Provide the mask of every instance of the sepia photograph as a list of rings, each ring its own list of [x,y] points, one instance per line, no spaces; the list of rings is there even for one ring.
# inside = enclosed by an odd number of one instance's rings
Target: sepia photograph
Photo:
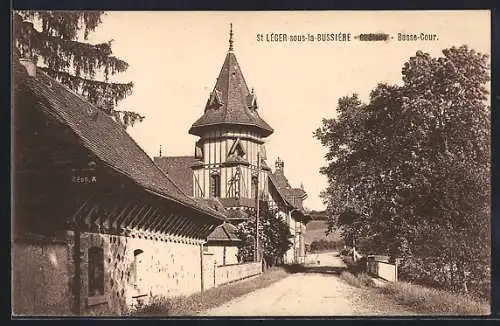
[[[418,11],[12,11],[11,192],[11,315],[16,318],[46,316],[193,318],[229,317],[450,316],[489,316],[491,312],[491,88],[491,14],[490,10]]]

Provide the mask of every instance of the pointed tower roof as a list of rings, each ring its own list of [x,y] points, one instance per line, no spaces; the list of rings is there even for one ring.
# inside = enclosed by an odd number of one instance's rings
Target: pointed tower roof
[[[273,133],[273,129],[259,116],[255,94],[250,92],[233,51],[233,34],[231,26],[229,44],[229,49],[218,77],[214,88],[207,102],[204,113],[191,127],[189,131],[190,134],[199,135],[200,130],[219,125],[241,125],[250,127],[256,129],[265,137]]]

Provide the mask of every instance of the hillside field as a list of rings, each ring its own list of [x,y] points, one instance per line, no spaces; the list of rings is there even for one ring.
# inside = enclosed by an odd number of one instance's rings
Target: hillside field
[[[335,240],[340,240],[340,236],[338,232],[334,232],[326,236],[327,224],[327,220],[312,220],[306,225],[305,240],[306,244],[310,244],[312,241],[319,240],[323,239],[328,241]]]

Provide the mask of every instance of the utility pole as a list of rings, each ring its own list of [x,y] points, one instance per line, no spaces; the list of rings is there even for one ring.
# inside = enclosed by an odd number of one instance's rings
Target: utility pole
[[[259,207],[259,197],[260,189],[259,191],[260,167],[260,154],[258,151],[257,156],[257,170],[256,191],[256,226],[255,247],[255,261],[258,262],[260,258],[259,255],[259,228],[258,230],[259,224],[259,214],[260,216]]]

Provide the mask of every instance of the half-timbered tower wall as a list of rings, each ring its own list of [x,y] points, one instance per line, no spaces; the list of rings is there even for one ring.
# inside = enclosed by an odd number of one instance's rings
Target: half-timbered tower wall
[[[202,157],[200,158],[203,164],[194,168],[193,180],[195,197],[211,197],[211,175],[216,174],[220,177],[220,198],[245,198],[254,199],[255,195],[252,184],[252,177],[257,176],[257,153],[263,153],[264,142],[258,134],[249,130],[233,128],[227,128],[208,131],[202,135],[197,144],[201,149]],[[242,158],[246,160],[249,164],[238,164],[229,162],[231,151],[236,146],[241,146],[243,153]],[[268,191],[267,187],[267,171],[261,169],[259,175],[259,183],[261,196],[267,196]]]

